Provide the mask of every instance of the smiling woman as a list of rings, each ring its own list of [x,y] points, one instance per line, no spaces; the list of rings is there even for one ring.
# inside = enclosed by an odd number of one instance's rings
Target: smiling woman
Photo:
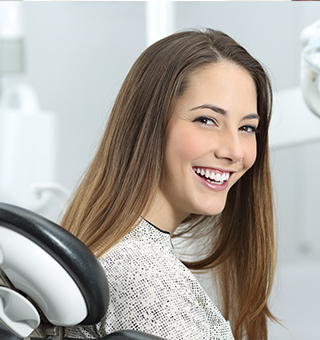
[[[110,285],[110,309],[99,325],[65,329],[68,336],[98,337],[116,330],[133,329],[150,333],[172,340],[234,339],[267,340],[267,318],[275,320],[268,307],[268,301],[274,276],[275,252],[273,229],[273,208],[268,146],[268,132],[271,110],[271,85],[265,70],[245,49],[224,33],[208,29],[203,32],[195,30],[176,33],[161,40],[148,48],[136,61],[125,80],[114,105],[106,130],[97,152],[65,214],[62,225],[83,241],[99,258],[106,271]],[[206,256],[191,262],[180,262],[173,248],[170,238],[184,235],[197,239],[203,235],[203,241],[209,244]],[[190,270],[214,270],[219,309],[210,299]]]

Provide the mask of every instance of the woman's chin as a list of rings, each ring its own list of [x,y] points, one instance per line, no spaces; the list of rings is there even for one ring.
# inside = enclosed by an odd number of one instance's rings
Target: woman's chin
[[[224,200],[220,202],[213,202],[210,204],[208,204],[208,202],[200,208],[196,210],[199,210],[194,214],[200,215],[213,216],[218,215],[224,210],[226,201]]]

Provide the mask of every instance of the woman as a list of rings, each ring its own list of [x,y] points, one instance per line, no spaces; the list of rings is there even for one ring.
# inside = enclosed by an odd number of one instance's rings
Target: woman
[[[267,305],[274,275],[275,257],[273,223],[273,208],[268,149],[268,132],[271,110],[271,85],[264,69],[246,50],[224,33],[208,29],[204,32],[193,30],[174,34],[159,41],[147,49],[136,61],[125,80],[113,107],[106,130],[94,160],[85,175],[64,217],[62,225],[79,238],[99,257],[109,279],[111,294],[110,310],[98,326],[69,329],[69,335],[92,337],[103,335],[118,329],[135,329],[170,339],[233,339],[229,323],[224,320],[229,320],[235,339],[267,339],[267,318],[274,319]],[[205,256],[182,264],[178,259],[171,244],[173,234],[200,241],[206,251]],[[220,298],[220,312],[203,290],[190,270],[213,270],[216,290]]]

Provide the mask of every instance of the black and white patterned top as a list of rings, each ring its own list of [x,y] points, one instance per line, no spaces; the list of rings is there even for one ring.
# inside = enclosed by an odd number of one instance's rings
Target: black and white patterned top
[[[127,235],[101,258],[101,262],[105,270],[110,286],[110,305],[107,314],[98,325],[70,327],[66,329],[66,336],[71,337],[93,338],[103,336],[114,331],[128,329],[141,331],[168,339],[173,340],[234,340],[229,323],[223,317],[220,312],[210,299],[193,274],[180,261],[175,254],[169,233],[161,231],[148,222],[142,219],[134,230]]]

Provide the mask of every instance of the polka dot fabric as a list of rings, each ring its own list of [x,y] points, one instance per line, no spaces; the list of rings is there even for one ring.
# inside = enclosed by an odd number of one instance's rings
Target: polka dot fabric
[[[126,236],[105,254],[100,260],[106,273],[110,287],[110,303],[108,312],[99,324],[91,326],[80,326],[66,328],[66,336],[78,338],[94,338],[106,335],[114,331],[127,329],[141,331],[162,337],[169,340],[230,340],[234,339],[229,324],[224,318],[200,285],[195,277],[180,261],[175,254],[169,233],[161,231],[145,220],[141,220],[136,228]]]

